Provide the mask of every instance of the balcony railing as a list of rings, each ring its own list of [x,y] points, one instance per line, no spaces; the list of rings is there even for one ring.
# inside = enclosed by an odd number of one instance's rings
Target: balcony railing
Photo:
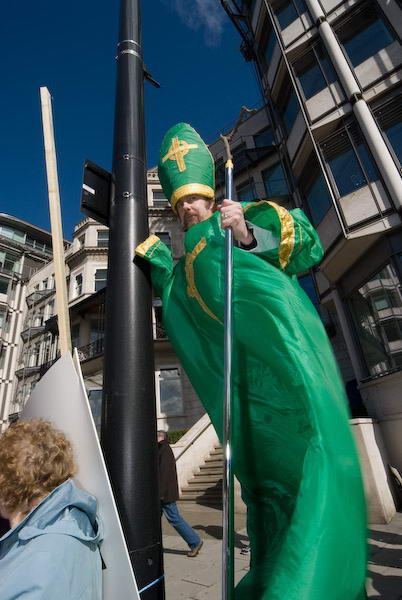
[[[41,290],[37,290],[33,292],[26,297],[26,302],[28,306],[28,307],[32,307],[35,303],[55,293],[55,289],[53,288],[48,288],[50,289]]]
[[[24,342],[35,337],[46,330],[44,324],[41,325],[28,327],[24,329],[21,333],[21,338],[22,338]]]
[[[56,355],[56,357],[45,363],[40,366],[40,377],[42,377],[53,364],[58,360],[60,356],[60,352],[58,351]]]
[[[157,340],[162,339],[167,339],[167,336],[166,331],[162,324],[160,323],[156,323],[155,326],[155,338],[153,338]]]
[[[78,355],[81,362],[86,361],[99,356],[103,354],[104,350],[104,339],[105,338],[101,337],[96,340],[85,346],[78,348]]]

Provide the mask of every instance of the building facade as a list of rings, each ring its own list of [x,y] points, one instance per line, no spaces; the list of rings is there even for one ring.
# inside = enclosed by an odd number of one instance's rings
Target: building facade
[[[401,219],[402,197],[401,172],[402,148],[402,12],[399,0],[348,1],[330,0],[250,0],[241,2],[224,2],[226,10],[242,37],[241,50],[246,60],[254,65],[264,99],[267,103],[268,128],[261,132],[276,147],[276,163],[260,174],[258,181],[247,180],[238,191],[247,198],[261,195],[258,186],[268,196],[277,195],[278,184],[288,204],[304,208],[317,230],[326,251],[320,267],[311,272],[313,291],[317,294],[323,318],[335,349],[351,403],[358,415],[361,410],[360,397],[371,416],[379,420],[391,461],[401,465],[402,447],[402,391],[402,242]]]
[[[77,349],[83,375],[96,425],[100,429],[103,374],[103,361],[105,318],[105,291],[107,280],[108,242],[109,235],[108,228],[86,216],[74,228],[73,241],[67,249],[65,255],[67,287],[70,315],[72,346]],[[20,304],[23,324],[18,333],[19,349],[14,371],[14,392],[8,411],[12,418],[21,411],[35,384],[59,356],[57,314],[56,316],[53,262],[48,262],[38,267],[25,284],[25,294]],[[153,322],[156,404],[159,428],[175,430],[188,429],[201,417],[204,411],[166,335],[162,322],[160,299],[155,297],[153,301]],[[183,251],[183,233],[160,186],[156,171],[151,169],[147,174],[148,211],[150,232],[156,234],[171,248],[176,261]]]
[[[24,314],[26,310],[26,303],[27,285],[30,278],[35,271],[52,260],[52,252],[51,237],[49,233],[22,220],[6,214],[0,214],[0,431],[7,425],[9,414],[14,411],[13,400],[15,394],[16,382],[15,372],[17,368],[18,357],[21,344],[21,334],[24,330]]]

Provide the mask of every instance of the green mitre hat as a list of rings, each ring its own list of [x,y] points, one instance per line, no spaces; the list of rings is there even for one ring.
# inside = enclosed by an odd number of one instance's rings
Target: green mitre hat
[[[208,148],[200,136],[188,123],[178,123],[169,129],[164,138],[162,143],[158,168],[158,176],[164,192],[174,211],[178,201],[184,196],[195,194],[203,196],[210,199],[214,199],[215,189],[214,160]]]

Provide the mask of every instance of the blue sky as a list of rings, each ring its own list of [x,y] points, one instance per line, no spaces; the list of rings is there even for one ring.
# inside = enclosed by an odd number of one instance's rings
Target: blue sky
[[[39,86],[47,86],[53,97],[53,109],[61,193],[64,236],[70,239],[74,224],[80,219],[79,204],[83,161],[87,157],[106,169],[111,169],[115,78],[115,62],[119,0],[72,0],[64,3],[46,0],[40,2],[8,3],[3,7],[0,28],[1,85],[0,106],[0,122],[1,190],[0,211],[15,215],[48,230],[49,224],[39,97]],[[240,39],[232,24],[220,7],[219,0],[142,0],[142,42],[146,66],[161,86],[159,90],[145,82],[145,106],[148,166],[156,163],[161,140],[166,130],[175,122],[184,121],[191,123],[208,143],[236,119],[241,105],[251,106],[259,102],[260,98],[251,63],[245,63],[239,51]]]

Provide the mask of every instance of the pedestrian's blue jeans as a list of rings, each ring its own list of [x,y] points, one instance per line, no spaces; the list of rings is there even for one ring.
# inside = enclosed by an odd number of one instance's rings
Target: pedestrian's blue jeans
[[[161,508],[166,517],[168,521],[176,530],[187,543],[191,549],[197,546],[201,541],[201,539],[195,531],[191,527],[183,518],[180,514],[178,510],[177,506],[175,502],[165,502],[161,501]]]

